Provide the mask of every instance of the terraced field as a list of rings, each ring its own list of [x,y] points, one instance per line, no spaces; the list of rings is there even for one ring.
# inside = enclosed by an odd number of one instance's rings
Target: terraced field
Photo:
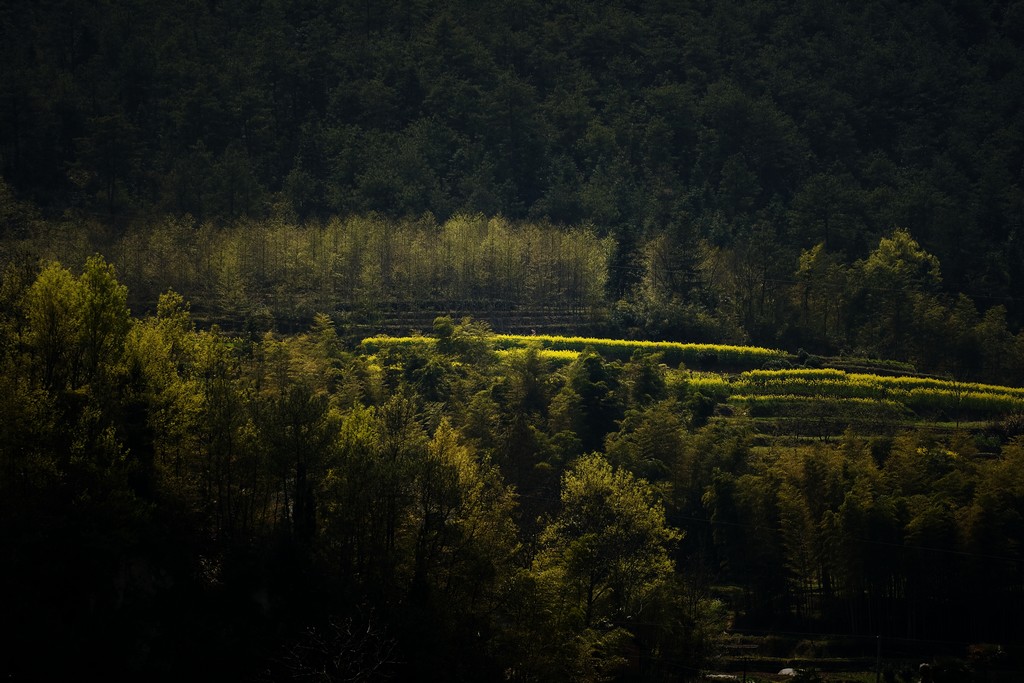
[[[943,431],[983,429],[1008,415],[1024,413],[1024,388],[963,382],[955,379],[921,375],[886,362],[842,359],[815,359],[819,362],[839,367],[810,367],[798,366],[799,358],[780,350],[746,346],[641,341],[547,335],[491,335],[492,348],[500,357],[527,346],[538,348],[542,357],[555,366],[570,363],[586,350],[593,350],[609,362],[624,362],[638,354],[654,354],[664,371],[667,384],[679,395],[700,395],[715,402],[720,418],[748,421],[758,433],[795,438],[829,439],[850,427],[872,433],[886,433],[909,428]],[[384,348],[436,344],[437,339],[429,336],[401,337],[369,337],[362,342],[362,351],[372,354]],[[876,372],[850,371],[851,367]]]

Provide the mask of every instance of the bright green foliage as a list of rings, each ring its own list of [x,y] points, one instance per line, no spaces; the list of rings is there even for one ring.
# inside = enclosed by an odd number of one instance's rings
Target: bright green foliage
[[[671,398],[650,405],[638,404],[637,408],[627,412],[618,430],[608,437],[605,450],[610,461],[651,481],[664,480],[680,461],[683,450],[683,441],[686,430],[686,411],[675,398]]]
[[[443,419],[429,442],[424,459],[417,468],[414,515],[418,525],[415,536],[413,587],[434,592],[439,608],[461,619],[460,610],[466,610],[466,614],[491,607],[489,599],[482,599],[509,570],[513,554],[517,549],[516,532],[512,519],[515,503],[514,495],[502,484],[500,472],[463,442],[447,420]]]
[[[637,352],[645,354],[660,354],[662,363],[675,366],[682,364],[697,366],[724,367],[759,367],[772,360],[784,360],[788,355],[781,351],[755,347],[745,347],[728,345],[640,341],[542,335],[499,335],[492,335],[494,348],[505,350],[531,345],[538,345],[544,350],[579,353],[590,348],[609,360],[627,361]],[[369,337],[362,341],[363,347],[370,353],[389,345],[418,345],[435,343],[431,337]],[[447,339],[446,334],[455,334],[454,326],[449,333],[442,332],[440,339]]]
[[[860,326],[860,343],[873,345],[888,357],[905,357],[911,353],[912,344],[919,343],[924,334],[917,334],[916,326],[919,321],[927,319],[933,309],[939,309],[938,302],[933,299],[941,283],[938,259],[924,251],[906,230],[896,230],[890,238],[883,238],[876,249],[865,259],[856,263],[854,269],[853,320]]]
[[[202,377],[215,368],[210,367],[210,355],[216,356],[214,339],[209,335],[196,332],[185,303],[179,294],[168,292],[161,296],[157,316],[140,322],[133,326],[126,343],[126,357],[131,372],[141,377],[146,387],[143,396],[148,412],[147,426],[152,432],[154,465],[163,481],[174,493],[196,505],[202,478],[200,429],[207,407],[206,390],[211,384]]]
[[[120,412],[129,408],[130,397],[122,397],[120,387],[126,380],[124,359],[126,338],[132,323],[126,303],[126,290],[115,278],[113,268],[97,256],[86,261],[84,272],[77,278],[57,263],[46,265],[20,301],[24,326],[22,333],[30,381],[49,393],[56,404],[56,418],[63,424],[57,438],[58,459],[67,459],[66,466],[81,470],[82,477],[122,479],[134,465],[128,458],[115,430],[115,421]]]
[[[420,336],[412,337],[369,337],[362,340],[361,346],[365,353],[375,353],[384,348],[396,346],[404,347],[409,346],[415,346],[434,347],[437,342],[437,338]]]
[[[332,219],[325,224],[305,224],[281,217],[235,222],[228,226],[163,224],[149,228],[163,262],[153,258],[142,235],[127,235],[119,252],[119,265],[136,297],[149,306],[159,293],[152,289],[154,281],[187,293],[197,301],[203,300],[217,315],[253,325],[268,315],[309,320],[318,312],[329,311],[370,318],[384,308],[442,310],[452,308],[442,302],[458,302],[473,309],[551,308],[593,312],[603,307],[611,240],[586,227],[563,229],[544,224],[488,219],[481,215],[455,215],[439,225],[429,215],[415,221],[353,216]],[[188,258],[193,250],[205,255],[201,260]]]
[[[726,376],[715,373],[693,373],[687,372],[670,375],[670,381],[675,380],[688,392],[697,393],[710,397],[718,401],[722,401],[726,399],[732,390],[731,384]]]
[[[534,349],[535,353],[546,361],[555,363],[561,365],[570,363],[577,359],[581,352],[569,350]],[[500,349],[495,352],[499,358],[504,358],[518,354],[522,354],[526,349]]]
[[[622,400],[618,367],[607,362],[599,355],[591,351],[585,351],[571,364],[565,368],[565,384],[552,401],[550,416],[552,426],[555,431],[571,432],[580,440],[582,451],[600,450],[605,436],[612,428],[622,411]]]
[[[528,337],[513,335],[496,335],[497,344],[504,346],[511,346],[527,343],[539,343],[550,349],[580,351],[589,347],[610,359],[627,360],[638,350],[649,353],[661,353],[663,363],[673,366],[683,363],[689,366],[731,367],[759,367],[768,361],[785,359],[786,354],[780,351],[757,347],[745,347],[729,345],[622,340],[544,335],[536,335]]]
[[[115,280],[113,267],[97,256],[88,260],[81,276],[77,278],[57,263],[47,265],[26,293],[22,304],[27,325],[26,344],[35,359],[44,384],[53,389],[76,389],[96,381],[110,380],[109,372],[119,364],[130,322],[126,288]]]
[[[325,553],[328,566],[337,567],[343,577],[360,583],[369,581],[375,575],[387,580],[393,576],[395,561],[393,556],[395,515],[390,512],[400,498],[401,487],[405,466],[403,461],[385,458],[382,448],[381,424],[375,409],[358,407],[347,412],[340,423],[334,452],[327,464],[324,479],[318,492],[323,520],[319,527],[321,552]]]
[[[761,410],[796,402],[824,401],[837,405],[874,405],[897,409],[901,406],[921,414],[946,413],[959,416],[992,416],[1024,410],[1024,389],[962,382],[930,377],[886,376],[851,373],[830,369],[762,371],[745,372],[731,385],[736,393],[729,400],[746,403]]]
[[[540,553],[535,561],[535,568],[543,579],[559,585],[565,610],[580,627],[591,628],[608,620],[614,623],[639,612],[652,591],[672,573],[673,565],[668,554],[670,546],[682,536],[666,524],[664,508],[646,481],[636,478],[625,469],[614,469],[601,455],[584,455],[563,476],[560,512],[542,533]]]
[[[666,524],[664,508],[648,484],[622,468],[616,469],[597,453],[579,458],[562,477],[561,509],[540,534],[540,550],[534,561],[527,594],[545,611],[538,615],[541,628],[548,630],[548,641],[537,640],[535,645],[560,658],[559,678],[582,681],[602,680],[626,663],[623,648],[630,637],[628,621],[645,613],[647,605],[670,579],[674,568],[668,550],[682,535]]]
[[[36,360],[40,381],[48,388],[74,387],[79,385],[79,368],[81,361],[77,351],[82,332],[81,291],[72,274],[58,264],[52,262],[42,272],[26,293],[23,304],[27,328],[24,339],[31,355]]]
[[[127,306],[127,288],[116,280],[113,266],[104,262],[99,256],[88,259],[79,280],[82,291],[82,336],[80,353],[86,382],[96,379],[104,364],[115,365],[120,363],[126,335],[131,325],[130,311]]]
[[[883,238],[868,258],[858,265],[871,286],[885,286],[899,289],[903,291],[924,290],[934,290],[941,282],[939,263],[935,256],[924,251],[906,229],[896,229],[890,238]]]
[[[462,363],[476,365],[484,364],[492,358],[493,345],[492,341],[493,333],[485,323],[475,322],[467,318],[456,324],[448,317],[440,317],[434,321],[434,330],[438,335],[436,345],[439,352],[453,357]]]

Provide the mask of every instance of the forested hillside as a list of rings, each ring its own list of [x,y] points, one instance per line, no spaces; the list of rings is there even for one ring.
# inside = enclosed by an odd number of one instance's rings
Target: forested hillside
[[[2,666],[14,678],[57,680],[88,670],[111,680],[506,680],[511,681],[686,680],[722,662],[737,634],[754,634],[768,667],[829,657],[855,669],[871,669],[882,636],[887,667],[940,655],[972,660],[972,671],[1020,670],[1024,485],[1024,390],[921,378],[877,376],[809,369],[737,371],[784,356],[772,349],[495,335],[482,323],[439,317],[426,337],[368,339],[356,347],[345,344],[324,314],[302,335],[237,337],[196,329],[183,298],[167,292],[153,316],[133,318],[112,267],[93,257],[78,276],[56,263],[35,273],[8,267],[0,291],[0,531],[9,552],[0,569],[4,614],[12,625]]]
[[[585,226],[598,238],[611,237],[605,284],[609,305],[624,298],[632,302],[615,321],[620,334],[742,340],[819,352],[911,357],[901,329],[885,340],[839,327],[830,303],[850,295],[862,313],[902,301],[901,324],[958,316],[963,326],[1018,332],[1024,317],[1020,285],[1024,260],[1024,59],[1024,4],[1005,2],[648,2],[632,3],[446,2],[161,2],[67,2],[3,5],[0,82],[0,210],[5,242],[43,234],[43,244],[84,228],[91,251],[61,259],[71,265],[100,250],[130,278],[136,269],[107,252],[111,240],[130,239],[135,249],[168,241],[168,225],[184,226],[176,238],[194,246],[193,231],[227,224],[244,241],[265,219],[302,227],[357,215],[444,224],[454,216],[500,216],[515,223]],[[897,229],[904,229],[942,269],[919,262],[913,286],[946,298],[945,310],[901,300],[907,277],[865,272],[860,293],[850,293],[844,275]],[[205,306],[209,291],[188,297]],[[787,308],[796,290],[801,310]]]
[[[879,647],[892,668],[945,654],[962,659],[947,681],[1023,668],[1024,554],[1024,2],[1005,0],[726,1],[350,0],[0,0],[0,523],[2,612],[16,634],[0,645],[0,675],[58,680],[98,672],[107,679],[642,681],[691,679],[755,644],[768,666],[833,659],[861,672],[877,665]]]

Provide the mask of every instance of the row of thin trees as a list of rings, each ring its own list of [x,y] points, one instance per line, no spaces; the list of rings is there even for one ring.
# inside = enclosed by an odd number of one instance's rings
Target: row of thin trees
[[[372,217],[335,218],[324,224],[297,225],[281,220],[243,222],[224,228],[196,224],[187,218],[167,221],[118,239],[112,258],[130,289],[136,309],[149,307],[167,287],[188,294],[199,312],[205,307],[231,315],[311,318],[316,311],[443,310],[452,306],[472,310],[552,310],[591,311],[603,306],[612,241],[583,226],[567,230],[543,224],[514,224],[499,218],[456,216],[440,226],[429,216],[420,220],[398,222]]]

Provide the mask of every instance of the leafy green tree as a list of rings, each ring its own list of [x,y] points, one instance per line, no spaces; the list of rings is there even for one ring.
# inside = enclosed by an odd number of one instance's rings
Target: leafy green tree
[[[637,614],[654,589],[669,577],[674,569],[668,550],[681,535],[666,524],[664,508],[647,482],[622,469],[614,469],[601,455],[593,454],[578,459],[563,476],[562,509],[541,534],[541,550],[533,564],[542,579],[558,585],[562,594],[562,607],[578,628],[589,629],[607,622],[623,625],[630,614]]]
[[[673,565],[668,550],[681,535],[665,523],[664,510],[648,484],[622,469],[614,469],[599,454],[592,454],[578,459],[563,477],[561,509],[541,533],[539,549],[530,570],[512,578],[503,606],[509,627],[498,642],[515,654],[509,670],[515,680],[557,680],[586,681],[607,680],[626,663],[624,648],[630,638],[631,619],[638,619],[672,575]]]
[[[541,355],[538,347],[531,345],[524,349],[510,351],[501,364],[501,377],[486,395],[493,408],[488,414],[491,418],[486,429],[478,428],[478,432],[487,432],[490,438],[485,442],[491,449],[506,478],[522,496],[520,504],[524,520],[536,519],[543,510],[550,510],[556,496],[561,461],[567,454],[554,446],[546,436],[547,422],[555,380],[549,365]]]
[[[39,381],[38,375],[26,366],[27,357],[20,342],[27,320],[22,309],[22,300],[37,274],[24,271],[9,263],[4,269],[0,283],[0,364],[3,388],[0,398],[3,436],[0,440],[2,463],[0,474],[5,503],[3,520],[12,519],[20,507],[29,501],[37,487],[44,486],[54,467],[53,454],[46,452],[56,428],[57,415],[53,397]]]
[[[19,640],[16,668],[39,655],[40,642],[57,643],[83,665],[118,653],[119,644],[102,645],[128,622],[114,615],[113,606],[130,591],[118,596],[116,577],[133,555],[141,554],[152,508],[144,482],[150,480],[144,442],[127,439],[134,426],[128,423],[131,388],[125,363],[125,339],[131,324],[123,287],[117,281],[110,266],[94,257],[77,278],[57,263],[47,264],[21,296],[9,291],[3,323],[3,387],[10,392],[2,404],[7,433],[2,451],[2,487],[6,495],[0,525],[17,550],[5,570],[4,585],[19,592],[4,591],[13,616],[29,626],[32,638]],[[43,676],[62,676],[62,663],[42,663]],[[6,336],[16,331],[20,341],[16,347]],[[82,601],[91,592],[93,607]],[[5,289],[13,286],[8,272]]]
[[[447,315],[434,320],[434,330],[438,337],[438,351],[456,358],[462,362],[474,366],[484,366],[493,358],[491,340],[493,333],[486,323],[475,321],[467,317],[458,323],[454,323]]]
[[[375,409],[355,405],[342,416],[335,448],[326,464],[325,476],[317,496],[320,503],[321,523],[317,526],[319,548],[326,566],[334,568],[344,583],[367,584],[375,580],[383,581],[389,577],[382,572],[386,558],[383,507],[387,473],[378,451],[380,442]]]
[[[462,441],[447,419],[442,419],[428,445],[424,459],[418,468],[414,495],[418,528],[415,533],[413,587],[432,588],[450,599],[459,594],[457,602],[469,609],[480,608],[472,603],[478,598],[486,601],[487,592],[483,590],[483,583],[493,581],[505,571],[503,567],[513,556],[516,535],[511,516],[515,503],[512,492],[505,488],[496,469]]]
[[[153,462],[158,488],[181,504],[185,509],[196,510],[199,506],[202,441],[202,417],[207,404],[202,375],[204,370],[212,370],[204,361],[214,353],[215,342],[211,335],[197,332],[187,305],[179,294],[171,291],[161,295],[156,316],[135,322],[126,340],[125,356],[129,374],[140,379],[143,386],[138,399],[144,406],[144,417],[137,418],[150,433]]]
[[[686,426],[683,419],[683,409],[677,400],[671,398],[644,407],[627,411],[618,431],[608,435],[606,446],[607,457],[612,462],[650,481],[662,481],[670,478],[672,472],[683,460],[686,435]]]
[[[79,280],[82,288],[82,336],[79,354],[82,362],[83,380],[87,383],[103,379],[104,367],[118,367],[122,361],[126,336],[131,326],[130,312],[127,305],[127,288],[116,280],[113,266],[106,263],[99,256],[88,259]]]
[[[843,494],[846,488],[840,456],[832,450],[818,447],[811,450],[795,450],[782,453],[774,466],[779,468],[777,501],[781,542],[798,616],[810,620],[823,611],[823,606],[833,599],[836,566],[833,560],[837,544],[832,532],[835,516],[843,501]]]
[[[869,450],[865,448],[855,453],[848,451],[850,469],[855,470],[856,474],[832,523],[831,533],[835,538],[837,591],[843,595],[849,607],[849,628],[854,632],[877,632],[880,620],[888,613],[894,597],[892,591],[894,572],[899,563],[896,551],[901,539],[902,531],[893,498],[885,494],[880,484],[881,476]],[[843,448],[850,445],[849,434]]]
[[[677,678],[680,668],[699,670],[712,669],[721,652],[720,639],[732,626],[732,614],[723,600],[713,595],[702,581],[677,570],[671,579],[660,587],[656,595],[647,605],[642,620],[635,628],[635,642],[641,652],[638,663],[630,673],[652,681],[669,681]]]
[[[854,265],[855,293],[850,302],[850,321],[858,326],[856,337],[860,343],[888,357],[907,358],[912,350],[915,312],[923,306],[927,306],[938,291],[941,281],[941,277],[938,259],[920,247],[907,230],[896,230],[891,237],[882,239],[876,249],[865,259]]]
[[[76,278],[56,262],[46,266],[25,293],[21,303],[26,326],[24,338],[32,378],[57,401],[59,418],[69,426],[63,437],[62,457],[87,467],[95,466],[102,472],[111,467],[119,473],[124,460],[116,433],[117,421],[121,409],[120,396],[125,378],[125,342],[132,323],[126,302],[126,288],[117,281],[112,267],[97,256],[87,260],[82,274]],[[95,445],[98,460],[93,462],[89,452]]]
[[[823,242],[801,252],[795,276],[797,281],[793,291],[798,314],[801,320],[801,331],[809,341],[828,349],[842,343],[844,324],[842,306],[842,298],[847,290],[847,270],[835,255],[827,252]]]
[[[319,534],[327,562],[362,589],[391,598],[401,591],[400,567],[411,557],[409,527],[417,469],[423,461],[428,439],[414,400],[404,390],[391,395],[380,407],[366,408],[356,406],[342,415],[337,442],[327,454],[324,478],[318,490],[323,529]]]
[[[215,530],[217,553],[227,556],[243,547],[246,537],[269,530],[283,516],[281,496],[283,491],[275,480],[276,470],[266,466],[267,449],[255,438],[256,432],[250,420],[250,399],[242,375],[242,367],[230,349],[215,339],[200,339],[200,356],[197,365],[201,402],[198,425],[186,427],[198,434],[200,446],[197,452],[186,453],[188,478],[196,475],[199,488],[199,513]],[[258,507],[254,505],[262,499],[264,503]]]
[[[33,359],[39,381],[48,389],[76,388],[80,383],[80,357],[77,353],[81,335],[81,290],[72,274],[57,263],[49,263],[26,293],[23,305],[28,329],[24,339]]]
[[[408,553],[404,559],[408,607],[414,618],[403,626],[407,650],[417,658],[412,667],[423,677],[435,676],[440,669],[446,678],[485,676],[491,666],[483,652],[467,652],[467,648],[481,648],[487,643],[482,639],[500,627],[496,618],[499,590],[514,569],[513,561],[518,550],[518,532],[512,518],[516,507],[514,493],[503,484],[498,470],[461,439],[446,418],[441,420],[420,461],[414,465],[415,479],[411,487],[410,523],[407,532]]]
[[[711,542],[715,558],[724,574],[735,578],[743,587],[743,609],[757,619],[771,619],[784,609],[782,603],[788,596],[782,544],[777,531],[780,527],[778,520],[779,511],[774,479],[757,470],[735,474],[716,465],[708,478],[702,498],[706,516],[711,526]]]
[[[556,433],[563,430],[573,432],[580,440],[584,451],[592,451],[601,449],[606,434],[612,430],[615,420],[619,418],[622,409],[618,368],[606,363],[601,356],[591,349],[582,353],[565,371],[566,377],[565,384],[552,401],[550,421],[551,430]]]

